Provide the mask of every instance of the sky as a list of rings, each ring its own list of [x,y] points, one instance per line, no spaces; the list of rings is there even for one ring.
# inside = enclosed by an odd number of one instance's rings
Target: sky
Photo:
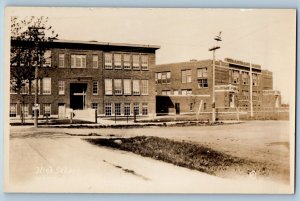
[[[294,93],[295,89],[296,49],[296,10],[253,9],[152,9],[88,8],[84,9],[76,8],[69,9],[63,8],[44,8],[26,9],[22,8],[9,12],[10,15],[29,16],[33,15],[40,16],[49,16],[48,24],[53,26],[60,39],[80,40],[106,42],[126,43],[160,45],[161,47],[156,53],[156,63],[158,64],[188,61],[192,59],[202,60],[203,59],[212,59],[212,53],[207,50],[215,44],[214,37],[222,30],[222,43],[218,43],[222,48],[216,51],[216,59],[223,59],[227,57],[245,61],[261,65],[263,69],[269,70],[273,72],[273,82],[275,90],[280,90],[282,94],[282,99],[284,103],[289,103],[295,97]]]

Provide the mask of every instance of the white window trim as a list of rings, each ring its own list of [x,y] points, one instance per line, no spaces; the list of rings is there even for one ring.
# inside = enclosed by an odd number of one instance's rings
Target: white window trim
[[[105,83],[104,89],[105,87],[105,95],[113,95],[113,80],[111,79],[105,79],[104,83],[105,81],[104,85]],[[108,85],[107,87],[108,82],[106,81],[110,81],[109,85],[110,83],[110,90],[111,88],[110,93],[108,93],[107,89]]]
[[[58,85],[58,94],[61,95],[65,95],[65,81],[61,80],[59,80]],[[61,88],[60,84],[63,83],[63,87],[62,85],[63,90],[60,90]]]
[[[60,68],[64,68],[65,66],[65,54],[61,53],[59,55],[58,67]],[[63,65],[60,65],[60,63],[61,55],[63,60]]]

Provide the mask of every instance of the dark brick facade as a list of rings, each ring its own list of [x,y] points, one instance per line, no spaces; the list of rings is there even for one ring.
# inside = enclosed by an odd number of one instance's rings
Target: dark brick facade
[[[155,69],[156,75],[156,92],[158,97],[157,100],[157,113],[195,113],[199,112],[206,113],[210,113],[212,106],[212,67],[213,63],[212,60],[204,60],[200,61],[192,60],[189,62],[176,63],[157,65]],[[233,112],[236,110],[249,112],[250,108],[250,63],[227,58],[222,61],[216,61],[215,74],[215,101],[216,107],[218,112]],[[261,66],[256,64],[252,64],[252,99],[254,111],[259,111],[262,107],[273,105],[273,107],[280,107],[280,93],[271,93],[273,90],[273,81],[272,72],[265,70],[261,70]],[[208,84],[204,87],[198,82],[202,83],[201,78],[201,69],[200,72],[200,78],[198,70],[203,68],[207,68],[207,75],[205,75]],[[191,74],[190,83],[182,83],[182,71],[190,70]],[[162,74],[165,72],[169,72],[169,79],[167,82],[163,81],[158,82],[158,74]],[[190,89],[189,95],[181,92],[186,89]],[[180,111],[176,111],[176,107],[175,104],[180,106]],[[279,102],[275,103],[275,94]],[[267,90],[270,92],[265,92]]]
[[[131,104],[131,110],[130,115],[133,115],[133,104],[137,102],[140,106],[139,114],[142,115],[142,104],[147,105],[147,115],[155,114],[155,90],[154,75],[151,71],[155,64],[155,52],[160,46],[124,44],[101,43],[97,42],[71,41],[60,40],[52,42],[49,46],[51,53],[51,67],[43,67],[39,69],[39,77],[44,78],[46,77],[51,78],[51,94],[46,95],[41,92],[39,95],[38,97],[40,106],[40,115],[44,115],[43,104],[51,104],[51,116],[57,116],[59,113],[59,105],[63,105],[65,109],[71,108],[71,96],[79,92],[70,93],[72,84],[83,84],[86,89],[82,92],[85,92],[84,101],[84,108],[91,108],[97,104],[98,115],[105,115],[104,106],[105,103],[112,103],[112,108],[111,115],[114,115],[114,103],[121,103],[121,114],[124,115],[124,103]],[[105,95],[105,88],[104,79],[113,79],[148,80],[148,95]],[[21,95],[19,94],[10,94],[10,103],[17,106],[16,112],[16,116],[20,116],[21,104],[26,104],[29,118],[32,114],[32,108],[34,104],[34,94],[31,94],[31,87],[29,87],[29,93]],[[104,69],[104,54],[109,53],[113,55],[116,53],[122,55],[121,63],[122,67],[118,70],[114,68],[114,63],[112,60],[112,69]],[[148,70],[133,70],[132,65],[132,55],[139,55],[139,59],[144,54],[148,59]],[[71,55],[84,55],[85,67],[79,68],[71,67]],[[123,67],[123,54],[130,55],[130,61],[131,69],[126,71]],[[64,84],[64,93],[59,95],[59,83],[61,80]],[[93,93],[93,83],[98,82],[98,93]],[[98,67],[96,69],[93,65],[93,56],[97,56]],[[59,66],[59,54],[64,56],[63,66]],[[44,88],[42,80],[40,86],[41,91]],[[77,61],[77,57],[74,62],[83,62],[83,60]],[[141,66],[141,59],[139,64]]]

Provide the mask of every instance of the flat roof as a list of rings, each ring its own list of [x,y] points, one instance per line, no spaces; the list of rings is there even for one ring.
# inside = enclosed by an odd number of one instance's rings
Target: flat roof
[[[156,49],[160,49],[160,46],[158,45],[154,45],[138,44],[120,43],[101,42],[95,41],[90,41],[72,40],[60,39],[56,39],[52,41],[55,43],[62,43],[79,44],[93,45],[106,46],[111,46],[128,47],[134,47],[143,48]]]

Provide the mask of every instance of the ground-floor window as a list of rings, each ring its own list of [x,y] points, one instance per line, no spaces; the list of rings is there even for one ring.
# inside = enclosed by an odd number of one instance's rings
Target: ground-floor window
[[[134,114],[138,115],[139,113],[139,103],[134,103]]]
[[[111,116],[112,114],[112,104],[110,103],[105,103],[105,115],[107,116]]]
[[[142,115],[148,115],[148,103],[142,103]]]
[[[10,117],[16,117],[17,113],[17,104],[15,103],[11,103],[10,106]]]
[[[23,115],[23,117],[28,117],[29,113],[28,106],[28,104],[22,104],[21,107],[21,111]]]
[[[115,115],[120,116],[121,114],[121,103],[115,103]]]
[[[45,116],[50,116],[51,114],[51,104],[45,103],[47,104],[43,104],[44,117]]]
[[[130,103],[124,103],[124,115],[129,116],[130,114]]]
[[[96,109],[97,111],[98,107],[98,103],[92,103],[92,109]]]
[[[194,104],[192,103],[190,103],[189,107],[191,112],[192,111],[193,111]]]

